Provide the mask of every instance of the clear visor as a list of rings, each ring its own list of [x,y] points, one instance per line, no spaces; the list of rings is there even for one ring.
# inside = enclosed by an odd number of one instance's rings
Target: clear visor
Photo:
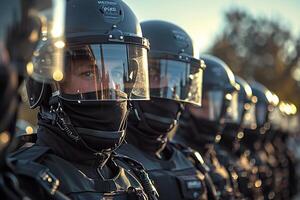
[[[64,34],[65,23],[66,1],[58,0],[48,0],[38,1],[34,1],[35,5],[33,7],[30,11],[30,15],[39,21],[41,25],[41,33],[31,33],[30,38],[32,40],[39,40],[36,50],[34,52],[32,62],[28,63],[26,68],[27,70],[27,74],[37,81],[44,81],[49,82],[53,80],[58,81],[62,80],[63,76],[64,56],[65,39]]]
[[[256,104],[256,114],[257,124],[258,126],[262,126],[266,123],[267,117],[267,111],[268,113],[266,105],[261,103],[257,103],[259,104]]]
[[[242,124],[244,128],[253,129],[255,129],[257,126],[256,122],[256,118],[255,114],[256,106],[254,103],[247,103],[243,106],[244,108],[244,113],[242,121]]]
[[[202,87],[202,82],[203,70],[200,66],[200,61],[199,65],[195,66],[192,64],[180,61],[161,59],[149,59],[149,72],[150,92],[152,97],[157,97],[175,100],[194,104],[201,105]]]
[[[62,81],[58,82],[58,94],[63,98],[67,100],[83,101],[106,100],[144,100],[149,99],[148,73],[147,54],[147,50],[139,46],[126,44],[91,44],[89,45],[82,45],[69,47],[66,52],[65,75]]]
[[[203,91],[202,106],[200,107],[196,106],[192,106],[191,105],[190,110],[194,116],[201,119],[205,119],[211,121],[217,121],[219,120],[221,116],[221,112],[223,103],[224,93],[221,91],[205,91],[204,93]]]
[[[239,92],[235,91],[231,93],[227,93],[225,96],[225,122],[228,123],[239,123],[238,105],[238,93]]]

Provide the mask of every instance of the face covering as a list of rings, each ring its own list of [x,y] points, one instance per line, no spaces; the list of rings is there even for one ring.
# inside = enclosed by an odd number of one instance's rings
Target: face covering
[[[85,143],[90,148],[97,152],[106,151],[111,151],[119,146],[122,142],[125,136],[125,130],[128,110],[127,107],[127,101],[118,101],[96,102],[85,102],[79,103],[75,101],[70,101],[62,100],[62,106],[63,110],[69,118],[71,123],[75,130]]]
[[[166,144],[168,135],[176,128],[177,120],[180,114],[180,103],[171,100],[156,98],[151,98],[151,101],[140,101],[134,103],[134,109],[129,116],[128,125],[128,132],[126,138],[128,142],[137,146],[141,149],[150,153],[157,153],[161,152],[164,148]]]
[[[64,111],[69,117],[74,127],[77,127],[97,130],[104,131],[119,131],[126,115],[127,111],[127,102],[125,101],[118,102],[113,101],[101,102],[85,102],[79,103],[71,101],[63,101],[62,106]]]
[[[176,126],[178,118],[180,114],[180,104],[177,102],[172,100],[157,98],[151,98],[151,101],[144,101],[138,102],[138,105],[140,109],[140,114],[144,121],[147,125],[149,127],[155,131],[160,133],[164,133],[164,134],[169,132]]]
[[[191,116],[191,120],[192,120],[197,130],[196,130],[200,138],[201,135],[201,138],[205,138],[206,142],[209,143],[214,143],[215,141],[216,136],[220,133],[219,126],[219,124],[218,123],[203,119],[199,119],[194,117],[195,116]]]

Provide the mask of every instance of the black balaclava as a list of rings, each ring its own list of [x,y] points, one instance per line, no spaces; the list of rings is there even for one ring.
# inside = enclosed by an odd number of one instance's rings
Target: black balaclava
[[[66,126],[62,126],[61,121],[56,119],[56,121],[50,120],[49,122],[49,112],[40,112],[39,125],[41,125],[56,130],[54,131],[69,142],[73,142],[81,148],[92,151],[93,153],[110,152],[119,146],[122,142],[125,136],[126,119],[128,114],[127,101],[122,101],[82,102],[80,103],[59,99],[63,112],[64,120],[66,121],[68,131],[65,128]]]
[[[140,101],[134,103],[134,109],[129,117],[128,124],[128,132],[126,138],[127,142],[132,144],[138,147],[151,154],[156,154],[161,152],[164,148],[166,144],[169,133],[170,135],[176,128],[179,115],[180,115],[181,107],[180,103],[173,100],[164,99],[160,98],[151,98],[151,101]]]
[[[219,124],[216,122],[211,121],[197,118],[191,114],[188,110],[186,110],[181,117],[179,127],[175,137],[175,140],[182,138],[188,143],[186,144],[197,150],[202,152],[206,150],[206,146],[209,145],[214,144],[216,136],[217,136],[220,130],[219,129]],[[203,146],[203,149],[199,149],[202,148]]]

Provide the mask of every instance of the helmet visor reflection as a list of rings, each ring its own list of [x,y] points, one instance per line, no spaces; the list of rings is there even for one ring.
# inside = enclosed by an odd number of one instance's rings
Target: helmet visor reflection
[[[126,44],[89,44],[69,47],[66,53],[65,75],[63,81],[59,82],[59,93],[61,97],[67,100],[93,101],[94,100],[142,100],[149,99],[148,80],[147,50],[138,46]]]
[[[200,62],[198,66],[197,66],[187,62],[178,61],[174,60],[160,59],[149,59],[149,72],[150,92],[152,97],[157,97],[169,99],[199,105],[201,105],[202,87],[202,80],[203,70],[200,66]]]

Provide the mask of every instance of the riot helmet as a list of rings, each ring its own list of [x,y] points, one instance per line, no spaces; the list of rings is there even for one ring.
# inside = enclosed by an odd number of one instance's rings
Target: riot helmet
[[[253,81],[249,83],[251,84],[250,85],[254,95],[257,97],[256,109],[255,114],[256,112],[256,117],[257,129],[259,129],[263,132],[260,133],[262,134],[270,128],[270,124],[269,115],[272,110],[274,110],[275,104],[274,97],[273,93],[264,86],[257,82]]]
[[[149,53],[149,75],[150,93],[151,97],[167,99],[199,105],[201,104],[202,86],[202,76],[205,65],[203,60],[195,58],[194,47],[192,40],[186,31],[174,24],[167,22],[155,20],[152,20],[141,23],[143,33],[150,41],[151,45],[151,49]]]
[[[186,31],[180,27],[169,22],[154,20],[150,20],[141,23],[142,30],[145,37],[149,39],[151,45],[151,49],[149,52],[149,59],[148,63],[149,67],[149,81],[151,101],[149,102],[138,102],[135,106],[138,115],[137,117],[141,119],[144,118],[143,122],[161,133],[166,133],[175,127],[181,111],[181,103],[184,104],[189,103],[199,105],[201,104],[202,84],[202,77],[205,66],[204,62],[202,60],[195,58],[193,41]]]
[[[238,124],[242,129],[247,128],[255,129],[257,125],[256,124],[256,119],[255,110],[257,99],[257,97],[253,95],[252,90],[249,84],[243,79],[241,77],[235,76],[236,80],[236,81],[240,86],[239,96],[238,101]]]
[[[147,52],[149,48],[149,41],[143,37],[139,23],[133,11],[121,0],[94,1],[74,0],[69,0],[66,7],[65,46],[64,57],[65,61],[63,76],[53,81],[40,83],[31,78],[27,80],[27,91],[31,108],[41,107],[40,114],[44,120],[48,119],[60,127],[64,134],[62,135],[76,144],[93,152],[110,152],[121,144],[125,136],[126,119],[128,113],[127,104],[128,100],[149,100],[148,83],[148,73]],[[38,65],[45,60],[46,55],[40,54],[33,58],[33,65]],[[40,45],[40,52],[44,49],[46,45]]]
[[[58,63],[60,57],[59,53],[63,47],[58,48],[54,45],[59,41],[63,44],[64,32],[56,32],[64,29],[65,9],[65,2],[58,0],[30,0],[26,1],[20,0],[5,0],[0,3],[1,16],[0,23],[0,108],[1,112],[0,117],[0,152],[11,140],[11,138],[14,133],[17,110],[18,102],[19,104],[18,88],[25,76],[29,75],[35,78],[39,76],[41,81],[47,80],[52,78],[52,74],[41,73],[44,66],[41,65],[34,68],[30,61],[38,44],[42,37],[46,37],[49,43],[52,47],[47,49],[48,53],[53,52],[51,59],[55,59]],[[49,69],[55,69],[60,65],[52,65]],[[36,74],[32,72],[36,70]]]
[[[245,80],[238,76],[235,76],[235,81],[239,84],[240,88],[239,92],[238,93],[238,108],[237,110],[238,114],[237,120],[226,123],[222,133],[222,137],[221,144],[222,144],[228,147],[232,150],[235,150],[239,148],[239,142],[244,136],[243,128],[256,128],[255,108],[256,98],[257,97],[253,96],[251,87],[249,85]]]
[[[197,132],[196,136],[198,141],[202,141],[202,143],[209,144],[220,141],[222,131],[224,128],[225,123],[229,123],[237,120],[238,97],[239,85],[235,82],[235,78],[232,72],[224,62],[218,58],[210,55],[202,55],[201,58],[205,62],[206,66],[203,76],[203,86],[202,103],[201,107],[192,105],[187,105],[184,113],[181,119],[181,124],[183,128],[187,126],[194,125],[193,132]]]
[[[207,67],[204,73],[203,84],[203,88],[202,107],[197,109],[191,113],[197,117],[197,118],[216,123],[234,122],[238,120],[238,115],[237,111],[238,105],[238,97],[239,85],[235,82],[235,78],[232,72],[228,66],[221,60],[213,56],[207,55],[200,56],[204,61]]]
[[[270,113],[274,108],[274,98],[273,93],[266,88],[266,87],[259,83],[254,81],[253,81],[249,83],[252,90],[253,94],[257,99],[257,101],[255,107],[256,127],[245,127],[243,133],[244,131],[244,136],[242,140],[245,144],[249,145],[250,148],[255,147],[256,142],[258,142],[262,141],[266,138],[266,134],[268,130],[270,130],[271,125],[270,122],[269,117]]]

